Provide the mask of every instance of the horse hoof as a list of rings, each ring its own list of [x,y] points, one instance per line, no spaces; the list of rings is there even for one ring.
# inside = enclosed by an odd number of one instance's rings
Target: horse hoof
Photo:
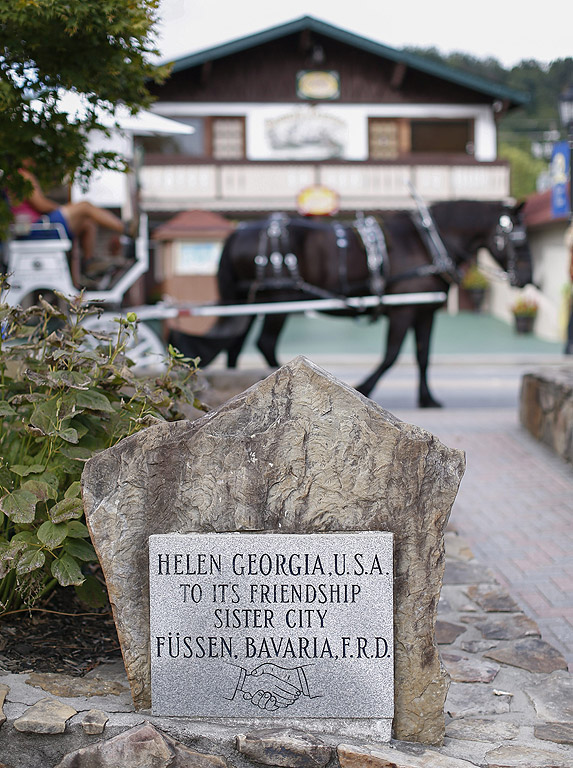
[[[361,385],[362,386],[357,386],[356,385],[355,390],[366,397],[370,397],[370,394],[372,390],[372,387],[365,387]]]
[[[421,408],[443,408],[443,404],[431,398],[419,402],[418,407]]]

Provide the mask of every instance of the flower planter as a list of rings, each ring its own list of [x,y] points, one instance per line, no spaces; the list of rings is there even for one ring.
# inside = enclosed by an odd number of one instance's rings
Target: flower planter
[[[535,320],[535,316],[527,315],[515,315],[515,329],[518,334],[525,334],[532,333]]]
[[[471,303],[472,309],[475,312],[480,312],[482,307],[483,302],[485,297],[486,289],[480,288],[469,288],[471,289],[466,289]]]

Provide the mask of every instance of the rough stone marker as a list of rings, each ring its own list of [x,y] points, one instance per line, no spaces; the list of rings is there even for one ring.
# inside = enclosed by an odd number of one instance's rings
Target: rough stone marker
[[[86,518],[105,576],[135,707],[143,709],[151,707],[151,695],[148,539],[155,534],[178,533],[269,532],[293,534],[386,531],[394,533],[394,737],[437,745],[444,740],[444,703],[449,681],[438,656],[434,628],[444,565],[443,532],[465,467],[463,452],[448,449],[431,434],[399,420],[301,356],[198,421],[156,425],[129,438],[87,462],[82,478]],[[342,719],[328,718],[323,725],[342,733]],[[355,718],[348,722],[357,729],[364,719]],[[376,718],[366,720],[376,734]]]
[[[392,533],[370,532],[335,534],[171,534],[150,536],[150,593],[152,712],[157,715],[216,716],[276,716],[360,718],[393,718],[393,670]]]

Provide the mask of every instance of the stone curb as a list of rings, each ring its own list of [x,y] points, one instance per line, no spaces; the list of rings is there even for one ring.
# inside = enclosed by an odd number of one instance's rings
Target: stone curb
[[[252,725],[154,717],[147,712],[134,712],[122,664],[103,665],[84,678],[34,673],[0,673],[0,768],[90,768],[160,766],[175,768],[252,768],[256,765],[344,768],[469,768],[483,765],[489,768],[569,768],[573,763],[573,679],[561,654],[542,640],[535,623],[525,616],[487,570],[478,564],[462,539],[452,530],[446,534],[446,568],[436,630],[441,656],[452,680],[446,703],[446,738],[443,747],[427,747],[395,741],[376,745],[363,738],[310,733],[280,728],[257,730]]]

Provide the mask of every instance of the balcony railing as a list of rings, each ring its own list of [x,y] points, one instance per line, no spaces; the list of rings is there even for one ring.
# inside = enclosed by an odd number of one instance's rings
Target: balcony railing
[[[213,210],[293,210],[298,192],[306,187],[316,184],[323,184],[339,193],[341,210],[368,210],[413,207],[407,183],[413,184],[421,196],[429,202],[450,199],[500,200],[509,196],[509,166],[504,162],[481,163],[474,162],[456,163],[441,162],[412,164],[351,162],[329,163],[299,163],[246,162],[242,163],[208,163],[145,165],[141,173],[141,204],[146,211],[169,211],[194,208],[207,208]]]

